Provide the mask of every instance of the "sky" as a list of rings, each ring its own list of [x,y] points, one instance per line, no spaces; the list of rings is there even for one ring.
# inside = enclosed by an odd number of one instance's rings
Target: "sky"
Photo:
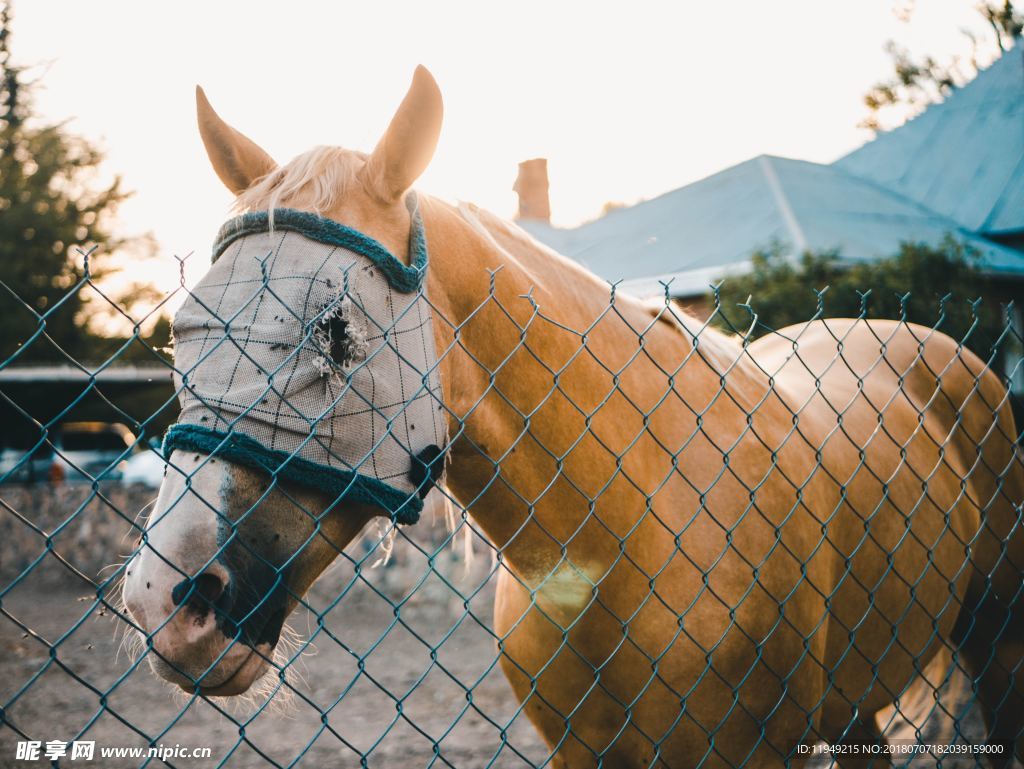
[[[134,197],[122,207],[118,228],[121,234],[151,232],[159,245],[156,263],[129,267],[125,274],[153,281],[164,291],[177,283],[177,257],[191,253],[189,283],[203,273],[215,230],[227,217],[231,198],[209,167],[195,124],[194,86],[201,83],[220,115],[282,162],[319,143],[371,150],[404,94],[416,64],[428,66],[444,93],[447,113],[438,152],[416,188],[447,200],[469,200],[507,217],[517,210],[512,185],[521,159],[548,157],[553,222],[567,227],[595,217],[607,201],[633,203],[684,185],[763,152],[829,163],[871,137],[856,125],[865,115],[860,97],[873,83],[892,72],[884,42],[893,38],[916,52],[944,55],[967,50],[961,27],[980,28],[972,0],[736,0],[726,2],[587,2],[518,0],[514,2],[351,2],[192,0],[158,3],[132,1],[15,0],[12,48],[17,63],[38,65],[37,111],[49,121],[69,120],[69,129],[98,143],[106,152],[104,174],[120,174]]]

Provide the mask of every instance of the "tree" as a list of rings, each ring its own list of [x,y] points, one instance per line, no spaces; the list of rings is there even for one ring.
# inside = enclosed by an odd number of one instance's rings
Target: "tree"
[[[96,177],[103,154],[89,142],[68,132],[64,124],[39,123],[32,114],[31,83],[27,81],[25,68],[13,64],[10,50],[12,19],[11,3],[0,0],[0,314],[4,327],[0,340],[0,364],[15,354],[17,362],[66,362],[68,356],[85,361],[100,361],[127,341],[108,338],[91,327],[90,317],[113,304],[136,302],[145,293],[139,288],[106,304],[94,287],[109,271],[109,255],[119,250],[147,247],[147,238],[119,239],[111,230],[118,205],[128,197],[119,178],[97,188]],[[156,338],[147,341],[163,347],[167,340]],[[146,352],[139,348],[129,357],[140,357]],[[160,337],[166,337],[166,328],[160,328]]]
[[[962,342],[986,361],[1002,343],[1000,338],[1006,326],[1003,308],[977,264],[977,253],[950,236],[939,247],[920,243],[903,243],[898,254],[888,259],[851,264],[842,260],[837,252],[806,254],[796,261],[787,258],[779,248],[757,252],[752,258],[753,269],[748,274],[725,280],[719,288],[720,307],[713,320],[716,324],[732,332],[745,332],[757,316],[750,335],[755,337],[818,317],[855,317],[901,319],[936,329]]]
[[[973,52],[969,61],[965,62],[955,58],[943,64],[930,55],[916,60],[906,49],[891,41],[886,44],[886,49],[893,61],[894,75],[872,86],[863,98],[868,114],[860,125],[875,131],[883,128],[883,114],[895,107],[905,106],[909,117],[916,115],[929,105],[942,99],[975,76],[980,68],[1008,49],[1024,30],[1024,15],[1015,9],[1012,0],[988,1],[975,6],[991,33],[991,39],[985,40],[970,30],[962,30],[971,41]],[[911,13],[907,11],[904,20],[909,20]]]

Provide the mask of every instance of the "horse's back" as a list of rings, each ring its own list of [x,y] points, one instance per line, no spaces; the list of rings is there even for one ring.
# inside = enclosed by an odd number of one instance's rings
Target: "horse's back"
[[[926,438],[943,453],[943,463],[956,470],[969,484],[983,480],[992,468],[977,467],[977,454],[998,455],[1004,470],[1010,463],[1017,434],[1006,391],[998,375],[975,354],[943,333],[919,325],[887,320],[831,319],[788,327],[751,345],[751,354],[772,377],[778,393],[807,425],[809,435],[822,431],[834,434],[838,425],[846,438],[864,447],[875,442],[890,442],[906,448],[919,437]]]

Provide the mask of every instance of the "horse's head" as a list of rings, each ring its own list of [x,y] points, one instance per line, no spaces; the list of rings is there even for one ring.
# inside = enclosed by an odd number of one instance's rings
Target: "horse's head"
[[[170,466],[138,552],[128,565],[123,598],[152,651],[150,662],[158,674],[188,690],[223,696],[242,693],[267,670],[285,619],[314,580],[374,515],[411,523],[443,461],[445,433],[429,307],[423,292],[426,246],[412,185],[429,162],[438,141],[442,111],[439,89],[427,71],[419,67],[409,91],[376,149],[370,154],[320,147],[280,167],[256,144],[223,122],[197,89],[199,128],[215,172],[236,196],[241,215],[222,228],[210,270],[175,316],[176,378],[184,410],[166,438]]]

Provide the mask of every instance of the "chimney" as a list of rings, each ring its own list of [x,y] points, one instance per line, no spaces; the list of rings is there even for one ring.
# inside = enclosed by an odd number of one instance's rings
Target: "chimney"
[[[547,170],[547,160],[543,158],[536,158],[519,163],[519,170],[517,179],[513,188],[518,194],[519,200],[518,220],[537,220],[550,223],[549,185]]]

